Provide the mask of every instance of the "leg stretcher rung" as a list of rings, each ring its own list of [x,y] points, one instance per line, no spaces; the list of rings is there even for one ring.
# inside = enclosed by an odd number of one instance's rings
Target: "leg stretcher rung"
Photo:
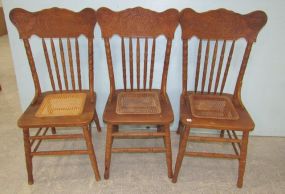
[[[123,152],[132,153],[156,153],[165,152],[166,150],[166,148],[162,147],[149,147],[145,148],[112,148],[112,152],[115,153],[125,153]]]
[[[37,156],[52,155],[75,155],[88,154],[88,150],[64,150],[60,151],[47,151],[31,152],[32,157],[33,156]]]
[[[219,158],[235,159],[239,159],[240,157],[240,156],[232,154],[228,154],[216,153],[198,152],[185,152],[185,156],[194,157],[204,157]]]

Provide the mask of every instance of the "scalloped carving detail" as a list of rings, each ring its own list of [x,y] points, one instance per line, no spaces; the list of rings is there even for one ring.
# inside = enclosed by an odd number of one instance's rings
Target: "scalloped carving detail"
[[[30,12],[20,8],[14,8],[10,13],[10,18],[12,22],[18,30],[21,38],[28,38],[33,35],[36,35],[42,38],[50,38],[73,37],[77,37],[83,34],[84,35],[89,38],[94,38],[94,29],[96,22],[96,13],[94,9],[88,8],[84,9],[79,12],[74,12],[66,9],[56,8],[52,8],[43,10],[36,12]]]
[[[117,12],[115,12],[107,8],[100,8],[97,13],[98,22],[101,28],[103,38],[109,38],[116,34],[123,37],[156,37],[160,35],[164,35],[168,38],[173,39],[175,31],[179,23],[179,12],[174,9],[169,9],[163,12],[155,12],[148,9],[143,8],[139,7],[134,7],[136,8],[132,8]]]
[[[198,13],[191,9],[187,8],[182,11],[180,15],[180,23],[182,27],[182,38],[185,39],[191,38],[192,36],[196,36],[202,39],[216,39],[235,40],[240,38],[244,38],[248,41],[254,42],[259,32],[266,23],[267,22],[267,18],[266,14],[262,11],[255,11],[245,15],[242,15],[229,10],[223,9],[212,10],[206,12]]]

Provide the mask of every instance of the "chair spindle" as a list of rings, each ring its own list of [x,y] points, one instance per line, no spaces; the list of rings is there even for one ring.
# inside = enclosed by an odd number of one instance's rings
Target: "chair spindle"
[[[59,40],[60,50],[61,60],[64,77],[65,85],[66,90],[67,90],[69,89],[67,77],[66,66],[64,52],[63,45],[61,37]]]
[[[220,77],[221,72],[224,58],[224,54],[226,45],[226,41],[224,39],[223,44],[220,56],[218,70],[217,69],[216,79],[214,93],[216,94],[218,88]]]
[[[210,75],[209,80],[208,91],[208,95],[211,91],[212,85],[213,76],[216,62],[216,58],[218,45],[217,39],[215,42],[213,56],[212,61]]]
[[[69,60],[70,70],[72,85],[72,89],[75,90],[75,82],[74,73],[73,60],[72,55],[71,42],[69,37],[67,42],[68,48],[68,52]]]
[[[124,90],[128,89],[127,88],[126,73],[126,65],[125,50],[125,46],[124,39],[122,36],[121,40],[121,44],[122,56],[122,62],[123,76]]]
[[[147,75],[147,67],[148,61],[147,63],[148,55],[148,38],[145,39],[145,43],[144,58],[144,90],[146,89]]]
[[[200,67],[201,55],[202,45],[202,41],[200,38],[199,43],[198,49],[197,64],[196,68],[195,83],[195,94],[197,91],[199,79]]]
[[[205,56],[204,65],[203,73],[202,82],[202,86],[201,90],[203,90],[200,92],[204,93],[204,89],[206,80],[207,72],[208,63],[209,53],[209,49],[210,45],[209,47],[210,43],[209,45],[210,40],[207,40],[206,52]]]
[[[55,85],[52,71],[51,66],[51,65],[48,53],[46,44],[44,39],[42,39],[42,45],[44,52],[46,62],[48,71],[51,84],[53,91],[55,91]]]
[[[156,43],[156,39],[154,37],[152,45],[151,61],[150,74],[149,87],[150,91],[152,89],[153,77],[154,68],[155,56]]]
[[[236,40],[234,40],[231,45],[231,46],[227,62],[225,71],[224,72],[223,79],[221,87],[220,94],[222,94],[224,89],[227,78],[228,73],[231,62],[233,51],[234,53],[235,41]]]
[[[62,86],[60,76],[59,67],[57,59],[57,56],[54,43],[53,39],[51,39],[51,45],[53,58],[55,67],[56,73],[58,84],[59,90],[62,91]]]
[[[82,90],[81,73],[81,69],[80,58],[80,54],[79,47],[78,38],[75,39],[76,55],[77,68],[78,78],[78,82],[79,90]]]
[[[137,89],[140,89],[140,42],[139,38],[137,38],[136,49],[136,55],[137,71]]]
[[[129,38],[129,53],[130,67],[130,80],[131,90],[133,90],[133,51],[132,42],[132,38]]]

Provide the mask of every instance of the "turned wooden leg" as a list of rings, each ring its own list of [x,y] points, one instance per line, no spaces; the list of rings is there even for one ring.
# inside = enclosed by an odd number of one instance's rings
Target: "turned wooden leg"
[[[31,185],[34,183],[33,177],[33,173],[32,170],[33,172],[32,161],[31,150],[31,146],[29,136],[30,138],[29,129],[30,128],[24,128],[23,130],[24,146],[25,151],[26,165],[28,177],[28,184]]]
[[[53,127],[51,129],[52,134],[56,134],[56,129],[57,128]]]
[[[179,148],[181,146],[182,140],[184,134],[185,128],[185,126],[181,124],[180,130],[179,134],[180,132],[179,144]]]
[[[100,176],[97,164],[97,162],[94,150],[92,141],[89,131],[88,126],[84,127],[83,126],[83,131],[87,147],[89,156],[91,163],[95,176],[96,181],[99,181],[100,180]]]
[[[247,149],[249,133],[248,131],[244,132],[243,133],[241,145],[240,156],[239,162],[238,177],[237,186],[238,188],[242,188],[243,184],[243,179],[245,171],[246,161],[247,153]]]
[[[179,121],[179,123],[176,133],[179,134],[180,134],[181,128],[183,126],[181,121]]]
[[[157,132],[165,132],[165,130],[163,126],[157,125]],[[164,145],[166,148],[166,144],[164,136],[163,139]]]
[[[88,131],[91,138],[92,141],[92,126],[91,125],[92,121],[88,126]]]
[[[99,120],[98,115],[96,111],[96,110],[95,108],[94,115],[94,119],[96,126],[98,132],[101,132],[101,128]]]
[[[176,162],[175,167],[174,173],[173,177],[172,182],[175,183],[177,182],[177,178],[179,173],[184,156],[186,150],[188,135],[189,137],[190,127],[186,126],[184,130],[182,139],[179,147],[179,151],[178,153]]]
[[[120,132],[119,131],[119,126],[117,125],[112,125],[112,133]],[[112,136],[111,145],[113,145],[113,141],[114,139]]]
[[[171,141],[169,125],[165,125],[167,126],[163,126],[163,130],[165,133],[164,139],[166,150],[166,157],[168,172],[168,177],[171,178],[172,178],[173,174],[172,167],[172,158]]]
[[[220,135],[221,138],[225,137],[224,136],[225,130],[221,130]]]
[[[113,138],[112,139],[112,134],[113,126],[109,124],[107,124],[107,130],[106,141],[105,158],[105,170],[104,177],[105,179],[109,179],[109,174],[111,159],[112,140]]]

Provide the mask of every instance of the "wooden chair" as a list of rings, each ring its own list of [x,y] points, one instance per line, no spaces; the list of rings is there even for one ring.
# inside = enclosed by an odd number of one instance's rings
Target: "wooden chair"
[[[169,126],[173,119],[173,112],[166,91],[166,87],[167,77],[172,41],[174,33],[179,21],[179,14],[177,10],[172,9],[159,13],[138,7],[118,12],[114,12],[106,8],[100,8],[97,12],[97,18],[102,32],[102,36],[104,40],[110,80],[110,94],[104,112],[103,118],[107,125],[106,149],[105,158],[105,171],[104,178],[108,180],[111,158],[111,152],[116,153],[128,152],[151,153],[166,152],[166,158],[168,170],[168,177],[172,178],[172,165],[171,146]],[[119,148],[112,148],[113,138],[164,138],[165,147]],[[159,89],[153,89],[153,81],[159,68],[155,67],[156,39],[159,35],[163,35],[167,40],[165,54],[162,77],[161,78],[161,85]],[[113,64],[110,44],[110,40],[114,34],[121,36],[121,44],[122,68],[122,77],[117,77],[119,73],[115,74],[113,69],[119,67]],[[157,131],[153,132],[149,131],[147,132],[119,131],[119,125],[153,125],[158,126]],[[135,59],[136,57],[136,67],[133,63],[134,58],[133,50],[136,50]],[[122,81],[123,89],[117,89],[120,82]],[[141,49],[143,52],[143,63],[141,63]],[[137,46],[132,46],[135,41]],[[128,46],[125,44],[128,40]],[[152,54],[149,55],[149,49]],[[129,57],[125,56],[129,53]],[[129,62],[125,61],[129,58]],[[156,73],[153,72],[156,68]],[[151,43],[151,49],[149,48]]]
[[[180,19],[180,23],[182,27],[183,51],[183,89],[180,101],[180,120],[177,133],[180,133],[180,144],[173,179],[173,183],[177,182],[177,178],[184,155],[194,157],[211,157],[216,158],[239,159],[239,165],[237,186],[242,188],[246,161],[247,148],[249,132],[254,129],[254,123],[249,114],[243,105],[241,98],[241,86],[251,49],[261,28],[265,25],[267,18],[265,13],[261,11],[256,11],[246,15],[242,15],[224,9],[220,9],[203,13],[197,13],[191,9],[186,9],[181,12]],[[214,142],[231,143],[234,149],[235,154],[229,154],[186,151],[187,141]],[[217,129],[221,131],[220,137],[189,136],[190,128],[198,128]],[[240,62],[235,55],[239,49],[235,49],[235,42],[242,38],[246,39],[246,45],[240,64],[231,65],[231,60],[235,57],[234,63]],[[188,62],[188,46],[195,42],[194,36],[198,38],[198,52],[193,51],[193,47],[190,47],[190,54],[192,57]],[[224,89],[227,84],[232,85],[229,83],[234,83],[231,92],[226,93]],[[188,81],[194,84],[193,89],[189,90],[187,86]],[[197,54],[196,66],[193,62],[193,54]],[[238,138],[236,131],[242,132],[242,139]],[[226,130],[228,138],[223,137]],[[235,78],[233,71],[238,75]],[[192,61],[192,67],[188,68],[189,67]],[[203,66],[200,64],[203,60]],[[204,55],[204,60],[201,59]],[[195,76],[190,77],[190,74]]]
[[[94,29],[96,22],[96,12],[91,9],[85,9],[77,13],[65,9],[53,8],[32,13],[22,9],[17,8],[10,11],[10,19],[17,28],[24,44],[35,88],[35,96],[32,102],[23,114],[18,121],[18,126],[23,128],[24,142],[27,172],[28,172],[28,183],[33,185],[32,160],[33,156],[57,155],[88,154],[94,171],[96,180],[99,181],[100,177],[92,142],[91,127],[88,126],[95,120],[98,131],[101,131],[98,118],[95,108],[96,98],[94,92],[93,51],[93,45]],[[39,146],[43,140],[56,139],[77,139],[84,138],[87,146],[87,150],[69,150],[47,151],[38,151]],[[55,127],[79,127],[83,129],[83,134],[56,134]],[[42,50],[32,50],[30,43],[31,35],[38,35],[33,40],[41,40]],[[50,80],[52,91],[42,92],[43,87],[42,83],[49,83]],[[38,69],[47,67],[47,72],[46,77],[40,75]],[[30,134],[30,128],[39,128],[33,137]],[[80,35],[84,35],[86,44],[78,40]],[[89,66],[81,65],[84,55]],[[84,67],[86,67],[88,75],[83,75]],[[37,65],[35,58],[43,59]],[[50,128],[53,135],[46,134]],[[68,62],[64,59],[68,56]],[[84,83],[84,79],[90,85]]]

